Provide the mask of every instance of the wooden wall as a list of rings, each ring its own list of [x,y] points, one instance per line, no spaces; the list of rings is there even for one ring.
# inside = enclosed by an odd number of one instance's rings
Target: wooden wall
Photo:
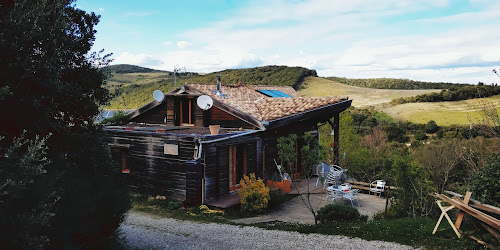
[[[257,169],[262,167],[262,164],[259,165],[257,152],[260,139],[260,135],[256,133],[254,134],[235,138],[209,144],[204,144],[202,159],[205,166],[205,201],[207,202],[212,201],[229,194],[229,145],[238,145],[245,144],[247,155],[247,175],[250,173],[255,173]]]
[[[208,110],[208,114],[206,117],[207,120],[210,125],[221,125],[221,127],[234,128],[244,128],[253,129],[256,127],[240,119],[216,107],[212,107],[212,108]]]
[[[115,131],[107,130],[111,138],[111,145],[129,145],[128,149],[118,148],[112,148],[112,156],[117,168],[122,169],[120,150],[126,150],[127,169],[131,170],[129,174],[123,174],[126,181],[132,191],[152,195],[165,195],[183,200],[186,198],[186,162],[193,159],[195,143],[192,137],[187,137],[135,131]],[[174,142],[178,142],[179,152],[178,156],[164,154],[164,144],[166,140],[169,143]]]
[[[167,102],[164,102],[159,105],[144,113],[131,119],[131,122],[144,123],[151,123],[155,124],[164,123],[164,121],[167,115]]]

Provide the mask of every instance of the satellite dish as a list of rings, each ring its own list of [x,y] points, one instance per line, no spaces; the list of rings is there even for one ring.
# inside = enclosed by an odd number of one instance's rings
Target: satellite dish
[[[164,93],[160,90],[155,90],[153,94],[154,99],[159,102],[162,102],[164,98]]]
[[[213,100],[210,96],[206,95],[202,95],[197,98],[197,104],[202,110],[206,110],[210,109],[213,105]]]

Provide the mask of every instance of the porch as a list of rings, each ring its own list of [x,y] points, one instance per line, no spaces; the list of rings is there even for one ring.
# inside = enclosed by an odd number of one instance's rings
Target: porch
[[[252,224],[265,222],[278,221],[308,224],[314,224],[314,218],[303,202],[300,196],[295,198],[282,204],[278,207],[262,215],[256,217],[233,220],[237,223]],[[315,210],[319,210],[320,208],[332,203],[342,203],[339,201],[332,201],[331,199],[327,199],[325,190],[322,185],[316,187],[316,177],[308,181],[303,179],[292,183],[291,194],[303,193],[307,193],[307,187],[309,184],[309,190],[311,194],[311,204]],[[362,215],[367,215],[371,220],[375,214],[384,210],[386,205],[386,198],[360,193],[359,192],[358,197],[359,206],[355,201],[355,206]],[[228,206],[229,202],[232,201],[233,205],[239,203],[238,194],[233,192],[226,200],[218,201],[219,205],[223,205]],[[344,199],[343,203],[347,205],[351,205],[349,200]]]

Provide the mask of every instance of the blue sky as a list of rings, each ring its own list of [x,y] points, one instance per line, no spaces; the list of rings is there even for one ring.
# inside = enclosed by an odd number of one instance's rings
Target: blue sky
[[[93,11],[101,15],[94,50],[104,49],[113,54],[114,64],[124,63],[171,71],[175,67],[185,67],[188,71],[206,73],[232,68],[241,68],[268,65],[301,66],[317,70],[320,76],[338,76],[354,78],[388,77],[430,81],[473,83],[480,81],[490,83],[500,80],[491,70],[500,67],[500,2],[493,0],[418,0],[339,0],[247,1],[212,0],[200,1],[114,1],[78,0],[75,6],[87,11]]]

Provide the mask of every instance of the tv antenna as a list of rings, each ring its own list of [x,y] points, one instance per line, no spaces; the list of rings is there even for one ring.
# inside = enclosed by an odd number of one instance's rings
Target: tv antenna
[[[153,98],[158,102],[162,102],[164,98],[164,93],[160,90],[155,90],[153,93]]]
[[[176,77],[178,73],[184,71],[182,72],[186,73],[186,68],[184,67],[178,68],[174,66],[174,87],[175,89],[177,85],[176,84]]]
[[[210,96],[206,95],[202,95],[197,98],[197,104],[201,109],[205,111],[209,109],[213,106],[213,100]]]

